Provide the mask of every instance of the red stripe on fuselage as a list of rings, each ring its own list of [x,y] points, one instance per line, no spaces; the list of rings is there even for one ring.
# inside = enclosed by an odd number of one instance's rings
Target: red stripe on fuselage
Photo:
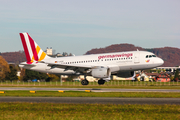
[[[30,37],[28,33],[27,34],[29,38],[29,42],[31,46],[32,52],[35,60],[38,61],[38,57],[35,45],[34,40]]]
[[[22,34],[24,33],[20,33],[21,40],[23,45],[25,54],[26,56],[27,62],[30,62],[31,60],[28,50],[27,46],[24,35]]]

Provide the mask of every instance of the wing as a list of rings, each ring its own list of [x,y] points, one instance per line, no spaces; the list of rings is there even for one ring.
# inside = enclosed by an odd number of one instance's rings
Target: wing
[[[50,63],[46,62],[44,63],[49,64],[47,65],[51,67],[51,69],[56,68],[61,68],[65,70],[63,71],[72,70],[76,72],[86,73],[86,72],[95,67],[95,66],[90,65],[78,64],[79,65],[75,64],[69,64],[55,63]]]

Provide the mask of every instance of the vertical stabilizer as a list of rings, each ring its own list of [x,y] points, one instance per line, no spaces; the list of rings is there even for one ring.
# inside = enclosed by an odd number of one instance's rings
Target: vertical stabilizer
[[[28,65],[29,64],[33,63],[35,61],[41,61],[49,57],[46,55],[46,54],[37,44],[30,36],[28,33],[20,33],[20,35],[22,43],[26,57]]]

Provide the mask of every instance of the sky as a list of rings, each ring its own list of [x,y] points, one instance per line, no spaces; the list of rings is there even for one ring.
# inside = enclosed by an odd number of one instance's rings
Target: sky
[[[52,47],[58,53],[66,52],[75,54],[76,55],[81,55],[94,48],[103,48],[113,44],[117,44],[126,43],[145,48],[172,47],[180,48],[180,0],[28,0],[0,0],[0,52],[11,52],[23,50],[22,44],[20,38],[19,33],[24,32],[28,32],[30,36],[34,39],[39,46],[44,50],[48,47]]]

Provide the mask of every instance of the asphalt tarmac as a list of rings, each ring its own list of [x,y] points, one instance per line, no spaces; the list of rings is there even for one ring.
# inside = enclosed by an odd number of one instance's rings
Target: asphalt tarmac
[[[180,105],[180,98],[121,98],[103,97],[0,97],[0,102],[30,102],[41,103],[39,102],[48,103],[66,103],[71,104],[69,103],[76,104],[173,104]],[[162,89],[118,89],[102,88],[98,89],[88,88],[36,88],[14,87],[1,87],[0,90],[26,90],[45,91],[56,91],[60,90],[69,91],[81,91],[90,90],[93,92],[180,92],[180,90]]]
[[[180,98],[116,98],[98,97],[0,97],[0,102],[23,102],[40,103],[56,103],[79,104],[142,104],[156,104],[160,105],[165,104],[173,104],[180,105]]]

